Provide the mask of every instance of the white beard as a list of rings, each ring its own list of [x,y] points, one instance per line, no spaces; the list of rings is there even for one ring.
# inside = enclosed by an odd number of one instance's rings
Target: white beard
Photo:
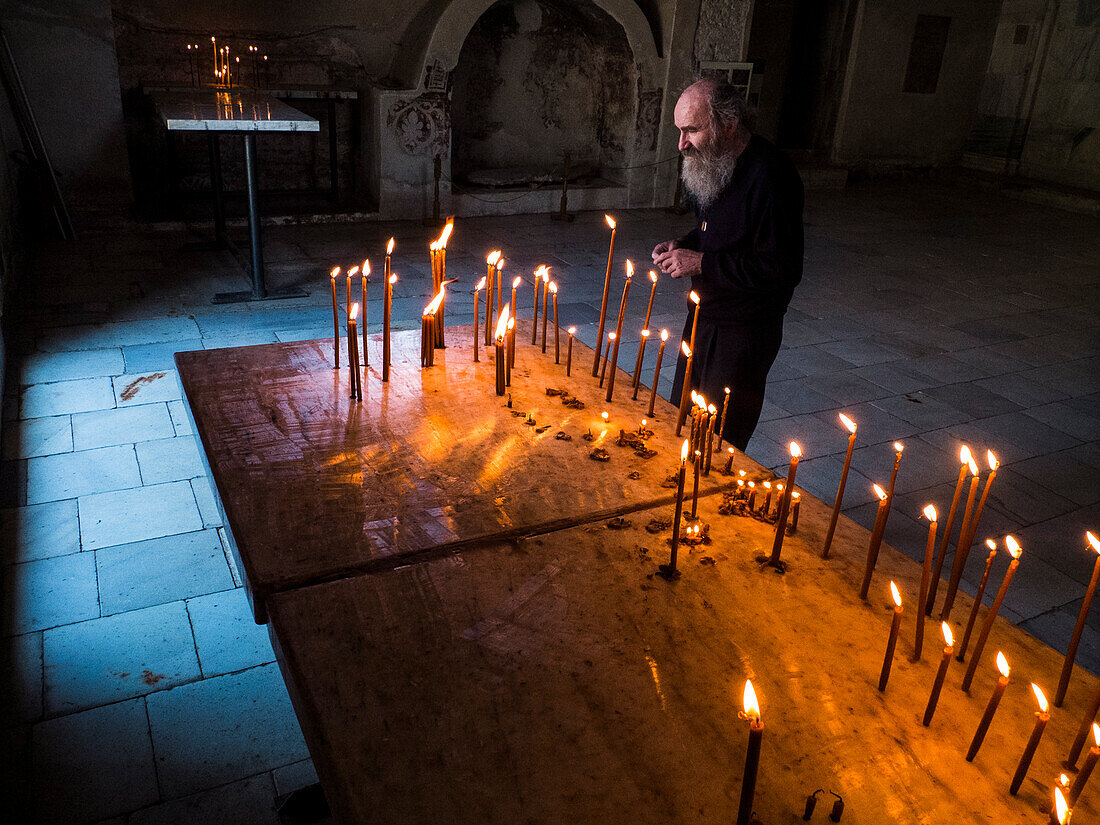
[[[736,157],[729,153],[721,154],[709,151],[696,150],[693,154],[685,155],[681,178],[688,191],[698,204],[701,209],[705,210],[713,203],[730,182],[736,167]]]

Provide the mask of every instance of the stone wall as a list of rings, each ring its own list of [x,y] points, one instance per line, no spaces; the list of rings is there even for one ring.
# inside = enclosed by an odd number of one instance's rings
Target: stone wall
[[[699,21],[694,44],[694,57],[696,62],[707,61],[739,62],[744,60],[754,0],[702,0],[699,13]]]

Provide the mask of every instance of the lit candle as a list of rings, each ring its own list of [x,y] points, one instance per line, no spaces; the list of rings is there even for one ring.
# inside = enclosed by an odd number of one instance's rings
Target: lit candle
[[[883,664],[880,674],[878,688],[880,692],[885,691],[890,673],[902,616],[902,603],[899,591],[895,583],[890,581],[889,586],[895,606]]]
[[[367,299],[367,287],[371,270],[369,259],[364,259],[360,272],[361,280],[362,336],[362,358],[364,370],[369,364],[367,343],[368,344],[367,336],[368,332],[367,325],[368,321],[367,312],[368,308]]]
[[[698,416],[699,404],[699,396],[693,389],[691,392],[691,412],[689,432],[688,436],[692,451],[696,450],[699,424]]]
[[[496,283],[495,287],[496,297],[496,312],[499,317],[502,308],[502,273],[505,263],[505,258],[501,254],[495,262],[496,276]]]
[[[791,494],[791,515],[788,533],[792,533],[797,529],[799,512],[801,501],[801,495],[798,491]]]
[[[765,490],[765,497],[761,511],[765,516],[769,514],[771,505],[773,491],[771,481],[766,481],[762,483]]]
[[[346,301],[345,306],[346,316],[346,320],[350,322],[351,302],[351,283],[353,275],[358,272],[358,267],[354,267],[347,272],[345,280],[346,282]]]
[[[962,640],[956,658],[961,662],[965,661],[965,656],[971,634],[977,614],[982,602],[993,562],[996,556],[996,542],[989,538],[986,542],[989,552],[979,587],[975,595]]]
[[[617,367],[617,360],[620,346],[626,306],[634,269],[632,261],[628,259],[625,264],[627,273],[616,326],[616,335],[613,353],[611,358],[610,373],[605,401],[609,403],[612,399]]]
[[[648,302],[643,328],[648,328],[654,301],[658,276],[656,270],[650,270],[647,275],[651,281],[651,293]]]
[[[961,547],[964,557],[968,554],[979,524],[992,483],[996,476],[999,462],[996,456],[991,450],[987,450],[987,461],[990,471],[974,512],[973,516],[970,521],[965,539],[961,538],[957,550]]]
[[[505,380],[506,386],[511,386],[511,376],[515,357],[516,335],[516,318],[510,314],[507,321],[508,356],[506,360]]]
[[[711,467],[711,460],[713,449],[714,430],[717,423],[717,409],[713,404],[709,404],[707,410],[708,414],[706,434],[706,446],[704,452],[704,473],[709,476]]]
[[[887,493],[877,484],[873,484],[873,488],[880,501],[869,543],[864,575],[859,595],[862,600],[866,601],[870,583],[877,560],[885,527],[887,508]]]
[[[611,231],[610,244],[601,304],[600,316],[596,339],[596,344],[592,376],[597,377],[599,373],[601,356],[601,349],[603,340],[610,286],[610,281],[614,255],[616,231],[616,221],[609,215],[605,215],[605,220]]]
[[[1066,653],[1054,702],[1056,707],[1061,707],[1068,687],[1077,650],[1100,575],[1100,540],[1090,531],[1086,531],[1086,541],[1098,555],[1094,564],[1092,575],[1083,600],[1072,637]]]
[[[649,329],[643,329],[641,332],[641,341],[638,352],[632,382],[633,390],[632,401],[637,399],[640,384],[640,373],[645,349],[650,333]]]
[[[1040,710],[1036,714],[1036,722],[1022,755],[1010,785],[1010,795],[1016,795],[1025,777],[1033,757],[1050,717],[1046,698],[1042,690],[1033,682],[1031,686]]]
[[[1008,535],[1004,541],[1012,557],[1001,586],[990,609],[987,614],[977,641],[974,653],[962,683],[962,689],[968,692],[985,644],[999,609],[1018,566],[1021,549],[1015,537]]]
[[[607,337],[608,341],[603,360],[603,364],[600,372],[599,381],[599,387],[603,388],[607,374],[607,370],[612,348],[616,341],[617,337],[615,332],[609,332]]]
[[[511,325],[508,329],[514,329],[515,322],[516,300],[516,294],[518,287],[522,282],[521,276],[516,276],[512,283],[510,307]],[[514,332],[509,335],[508,356],[509,377],[510,379],[510,370],[514,367],[515,359],[515,338]]]
[[[362,401],[361,380],[359,372],[358,351],[358,338],[356,326],[356,319],[358,312],[358,303],[350,308],[347,328],[348,358],[350,377],[350,398]]]
[[[661,341],[659,348],[651,390],[648,411],[648,416],[653,416],[658,382],[666,343],[669,335],[667,329],[661,330]]]
[[[1098,760],[1100,760],[1100,725],[1093,723],[1092,730],[1094,741],[1094,745],[1090,750],[1070,789],[1067,800],[1070,805],[1075,805],[1079,799],[1080,795],[1092,773]]]
[[[556,282],[551,281],[549,284],[549,289],[553,297],[552,301],[554,320],[555,364],[560,364],[560,339],[558,309],[558,287]]]
[[[932,720],[945,677],[953,652],[953,636],[949,625],[945,622],[941,622],[941,631],[946,645],[943,654],[934,682],[933,687],[925,711],[922,722],[925,727],[929,726]]]
[[[972,459],[969,448],[964,444],[960,450],[959,456],[962,465],[960,469],[948,515],[940,541],[940,545],[937,551],[937,558],[930,585],[930,592],[926,607],[926,615],[931,615],[935,601],[941,573],[944,564],[948,539],[952,529],[967,470]]]
[[[496,381],[495,390],[497,396],[503,396],[505,392],[505,366],[507,358],[505,352],[505,341],[508,319],[506,306],[499,315],[495,333],[495,352],[494,350]]]
[[[913,661],[920,661],[922,654],[925,613],[925,605],[928,595],[929,583],[937,529],[937,512],[934,506],[930,504],[924,508],[923,513],[930,523],[925,553],[919,592],[918,608],[916,612],[916,627],[915,632]]]
[[[1097,689],[1086,711],[1065,763],[1068,767],[1074,767],[1083,748],[1094,719],[1100,710],[1100,684]]]
[[[336,292],[336,279],[341,271],[341,267],[337,266],[332,269],[330,273],[333,316],[334,340],[334,369],[339,369],[339,342],[338,319],[338,312]]]
[[[548,307],[548,299],[550,282],[549,277],[549,273],[550,267],[545,267],[543,271],[543,304],[542,309],[543,315],[542,319],[541,342],[541,350],[544,355],[547,349],[547,323],[548,317],[547,313]]]
[[[445,286],[441,286],[440,290],[425,308],[422,315],[422,342],[421,365],[423,369],[434,365],[434,351],[436,347],[437,339],[436,328],[441,321],[438,314],[445,295]]]
[[[676,495],[672,530],[670,560],[668,565],[659,565],[659,572],[662,576],[671,581],[680,577],[677,568],[677,556],[681,519],[682,519],[684,490],[686,477],[686,467],[689,445],[685,438],[681,450],[681,460],[677,480],[677,491]]]
[[[725,426],[731,393],[731,387],[724,387],[724,399],[721,414],[720,423],[718,429],[718,438],[717,449],[721,452]]]
[[[676,434],[679,435],[687,414],[689,395],[692,380],[693,356],[695,349],[695,341],[700,308],[700,296],[692,290],[689,294],[689,299],[694,305],[692,331],[689,342],[685,348],[682,341],[682,350],[687,360],[684,373],[684,382],[679,407],[676,430]]]
[[[738,811],[737,825],[749,825],[751,817],[762,742],[763,727],[758,701],[751,681],[746,681],[743,702],[743,711],[739,714],[741,718],[749,722],[749,739],[744,773]]]
[[[966,560],[966,555],[963,541],[968,531],[979,480],[979,470],[975,461],[971,457],[968,463],[972,475],[971,484],[969,489],[958,540],[956,542],[956,552],[941,614],[941,620],[948,620]]]
[[[387,242],[386,253],[384,261],[384,282],[388,282],[389,278],[392,273],[391,257],[395,246],[395,238],[391,237]]]
[[[386,279],[384,286],[384,308],[383,331],[383,359],[382,382],[389,382],[391,356],[391,317],[393,286],[397,279],[397,275],[390,273]],[[390,257],[387,254],[387,265]]]
[[[1054,788],[1054,805],[1051,812],[1051,822],[1055,825],[1066,825],[1070,820],[1071,811],[1064,794],[1060,788]]]
[[[474,294],[475,299],[473,316],[474,320],[473,339],[473,361],[478,363],[480,346],[479,337],[479,327],[480,315],[479,304],[480,290],[486,287],[487,277],[482,277],[475,287]],[[490,298],[487,294],[487,303]]]
[[[454,218],[450,217],[445,225],[440,238],[439,248],[440,290],[446,282],[446,248],[454,227]],[[446,300],[444,292],[444,297],[439,308],[436,321],[436,347],[445,349],[445,328]]]
[[[495,265],[501,254],[500,250],[494,250],[486,257],[486,277],[487,281],[486,292],[485,323],[485,343],[488,347],[492,342],[492,325],[494,294],[496,294],[495,281]]]
[[[751,512],[754,508],[756,495],[755,482],[749,481],[747,486],[749,491],[748,494],[747,505],[747,509]]]
[[[693,519],[697,518],[697,509],[700,475],[701,459],[701,452],[695,449],[694,453],[693,490],[692,494],[691,517]]]
[[[211,38],[213,57],[213,73],[216,81],[218,73],[218,54],[216,44],[216,37],[212,36]]]
[[[534,306],[532,320],[532,338],[531,343],[533,347],[537,342],[539,311],[539,302],[540,288],[543,282],[542,277],[545,269],[545,265],[541,265],[534,271]]]
[[[799,460],[803,452],[797,443],[792,441],[789,445],[789,451],[791,458],[784,493],[779,498],[776,530],[769,565],[780,568],[780,558],[790,502],[790,493],[792,492]]]
[[[998,652],[996,659],[1000,676],[997,681],[993,692],[987,705],[971,743],[966,756],[968,763],[973,761],[983,741],[990,724],[1009,681],[1010,668],[1002,652]]]
[[[568,332],[566,373],[567,377],[571,375],[571,366],[573,342],[576,331],[576,326],[570,326],[567,331]]]
[[[728,447],[728,456],[726,464],[723,470],[724,474],[730,474],[732,471],[732,466],[734,458],[735,451],[733,447]]]

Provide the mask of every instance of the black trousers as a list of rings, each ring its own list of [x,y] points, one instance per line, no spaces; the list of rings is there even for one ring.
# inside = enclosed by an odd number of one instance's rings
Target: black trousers
[[[759,419],[764,397],[767,375],[781,347],[783,321],[781,316],[764,322],[715,324],[701,316],[696,334],[696,345],[692,371],[691,387],[701,394],[721,412],[725,397],[724,388],[729,386],[731,393],[723,437],[735,448],[744,452]],[[681,349],[675,373],[671,402],[679,406],[687,360]],[[684,341],[690,343],[692,316],[689,312],[682,337]]]

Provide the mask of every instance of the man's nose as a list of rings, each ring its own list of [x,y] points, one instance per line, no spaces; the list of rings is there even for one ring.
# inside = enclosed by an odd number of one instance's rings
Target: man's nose
[[[679,138],[678,147],[679,151],[683,152],[690,144],[690,143],[685,135],[681,134]]]

